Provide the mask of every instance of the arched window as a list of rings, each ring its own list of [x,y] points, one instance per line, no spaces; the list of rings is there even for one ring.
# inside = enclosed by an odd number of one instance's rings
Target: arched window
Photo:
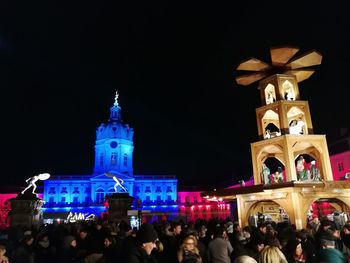
[[[275,102],[276,101],[275,86],[271,84],[268,84],[265,89],[265,96],[266,104],[270,104]]]
[[[282,85],[283,86],[284,94],[284,99],[287,100],[295,100],[294,87],[292,83],[288,80],[285,80]]]
[[[96,190],[96,203],[101,204],[105,201],[104,200],[105,194],[104,189],[100,188]]]
[[[116,165],[117,155],[116,153],[112,153],[111,156],[111,165]]]

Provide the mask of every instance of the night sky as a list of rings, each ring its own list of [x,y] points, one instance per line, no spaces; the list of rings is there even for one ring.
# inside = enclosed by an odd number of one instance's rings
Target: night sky
[[[269,48],[274,46],[291,45],[301,48],[298,54],[315,49],[323,55],[323,61],[311,78],[299,84],[301,98],[309,101],[315,134],[326,134],[328,140],[333,139],[341,127],[349,127],[349,103],[346,94],[350,87],[350,37],[349,1],[277,1],[237,2],[225,3],[193,1],[18,1],[0,1],[0,63],[1,111],[1,172],[2,184],[21,184],[28,177],[41,172],[48,172],[55,175],[66,174],[91,174],[93,168],[95,131],[99,124],[108,120],[110,107],[114,101],[115,91],[119,90],[123,121],[134,128],[134,174],[176,174],[181,183],[201,184],[218,182],[237,181],[251,176],[250,143],[258,140],[255,109],[261,106],[256,83],[248,87],[238,86],[234,80],[238,64],[249,57],[255,57],[270,63]]]

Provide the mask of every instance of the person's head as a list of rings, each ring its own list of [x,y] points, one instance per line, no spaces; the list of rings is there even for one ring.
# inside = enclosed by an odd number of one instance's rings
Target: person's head
[[[142,224],[140,228],[136,235],[136,238],[138,245],[144,249],[148,255],[150,255],[153,249],[156,248],[156,243],[158,239],[158,235],[153,226],[154,225],[148,224]]]
[[[165,222],[162,228],[163,232],[165,233],[169,233],[171,230],[171,224],[169,222]]]
[[[267,238],[267,245],[277,247],[281,249],[282,247],[279,241],[276,237],[271,236]]]
[[[108,247],[114,243],[114,237],[111,235],[109,235],[105,237],[104,240],[104,246],[107,247]]]
[[[303,251],[301,243],[298,243],[295,248],[294,254],[299,257],[303,254]]]
[[[213,237],[214,235],[214,238],[222,237],[224,236],[224,232],[225,232],[222,226],[221,225],[217,225],[214,230]]]
[[[259,262],[270,263],[287,263],[287,261],[284,255],[278,247],[274,246],[267,246],[261,251],[260,258]]]
[[[233,263],[257,263],[257,261],[253,258],[249,256],[245,255],[241,255],[243,256],[238,256],[234,261]]]
[[[344,225],[343,229],[343,233],[346,235],[350,235],[350,225]]]
[[[261,233],[266,234],[267,230],[267,227],[265,222],[262,222],[258,224],[258,228]]]
[[[26,245],[31,246],[33,243],[34,239],[32,235],[24,235],[23,240],[23,241]]]
[[[261,252],[264,248],[265,244],[264,246],[264,238],[260,235],[254,235],[254,237],[250,239],[250,244],[256,252]]]
[[[175,222],[173,225],[172,230],[173,228],[173,234],[176,235],[180,235],[182,230],[182,227],[180,222]]]
[[[238,224],[240,223],[234,223],[233,226],[234,231],[239,232],[242,230],[240,225]]]
[[[337,263],[341,263],[345,262],[344,257],[344,255],[336,249],[322,249],[318,251],[316,255],[317,255],[316,262],[321,263],[330,263],[328,262]]]
[[[188,237],[187,235],[183,241],[182,246],[183,244],[183,249],[187,251],[193,251],[197,246],[197,239],[192,235],[188,235]]]
[[[102,222],[98,221],[97,221],[95,225],[95,229],[97,230],[101,230],[102,228]]]
[[[79,231],[79,235],[80,239],[84,240],[87,236],[88,234],[88,233],[87,229],[83,228]]]
[[[333,238],[328,237],[326,238],[322,238],[320,242],[321,248],[325,248],[323,249],[330,248],[335,248],[335,241],[331,239]]]
[[[322,219],[320,226],[321,230],[325,231],[329,229],[330,227],[331,229],[332,223],[330,220],[326,219],[324,219],[323,221]]]
[[[206,236],[207,229],[205,225],[201,225],[199,228],[198,234],[200,238],[201,237],[202,238]]]
[[[296,240],[299,242],[304,242],[307,238],[307,231],[304,229],[301,230],[297,232],[296,233]]]
[[[76,239],[74,236],[68,235],[63,238],[62,247],[64,249],[75,248],[77,246]]]

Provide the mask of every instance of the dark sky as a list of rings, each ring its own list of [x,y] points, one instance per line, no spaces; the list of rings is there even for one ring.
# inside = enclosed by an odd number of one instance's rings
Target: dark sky
[[[31,1],[17,1],[5,0],[0,2],[0,62],[2,162],[1,169],[3,184],[17,184],[33,174],[44,172],[55,174],[90,174],[93,168],[95,129],[102,122],[107,121],[116,90],[120,93],[120,102],[124,121],[135,129],[134,174],[175,174],[183,182],[197,181],[201,182],[236,181],[251,174],[250,143],[258,140],[254,108],[261,107],[256,83],[248,87],[237,86],[234,79],[237,74],[235,69],[242,60],[254,56],[269,63],[269,48],[273,46],[290,45],[300,47],[300,53],[316,49],[325,57],[314,75],[299,85],[302,99],[309,100],[315,134],[326,134],[329,139],[342,127],[349,127],[349,106],[347,93],[350,86],[350,37],[349,1],[260,1],[226,1],[230,3],[195,1]]]

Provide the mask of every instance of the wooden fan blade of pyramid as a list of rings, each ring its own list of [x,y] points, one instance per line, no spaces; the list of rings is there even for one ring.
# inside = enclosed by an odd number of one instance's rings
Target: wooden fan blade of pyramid
[[[268,75],[268,74],[264,72],[254,73],[248,75],[244,75],[236,77],[236,82],[240,85],[246,86],[251,84],[258,80],[262,79]]]
[[[299,48],[287,47],[283,47],[279,48],[271,48],[270,50],[272,65],[277,66],[282,66],[286,64],[299,50]]]
[[[237,68],[237,70],[255,71],[264,71],[270,68],[270,66],[266,63],[260,60],[255,58],[252,58],[246,61],[241,63]]]
[[[297,69],[321,64],[322,59],[322,55],[316,51],[312,51],[300,57],[293,60],[285,66],[288,68],[293,69]]]
[[[308,70],[304,69],[306,70],[289,70],[284,72],[284,74],[291,74],[295,75],[298,83],[309,78],[315,71],[316,70]]]

